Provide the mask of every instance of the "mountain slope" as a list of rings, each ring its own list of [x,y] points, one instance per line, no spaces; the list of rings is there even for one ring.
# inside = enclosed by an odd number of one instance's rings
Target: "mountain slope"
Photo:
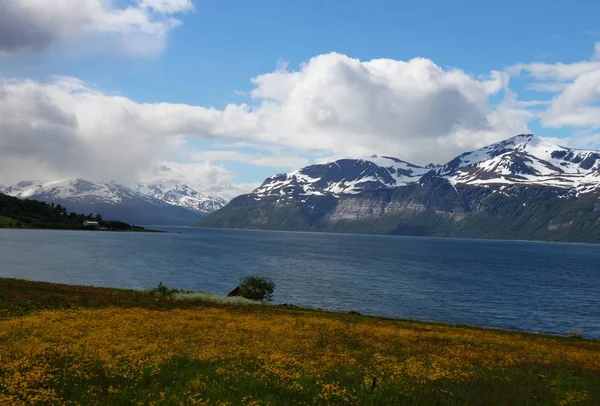
[[[172,225],[187,225],[197,220],[200,216],[192,210],[172,205],[114,182],[93,182],[81,179],[53,182],[21,182],[12,186],[5,187],[1,192],[21,199],[32,199],[66,206],[71,212],[84,213],[102,213],[105,219],[120,220],[130,223],[137,224]]]
[[[500,186],[488,188],[466,185],[454,186],[442,179],[431,179],[423,182],[394,189],[371,190],[357,195],[346,195],[337,199],[330,196],[316,196],[298,204],[279,202],[275,199],[258,201],[247,195],[236,198],[226,207],[202,219],[197,225],[201,227],[242,228],[305,231],[316,231],[454,237],[594,242],[600,241],[600,205],[597,194],[591,193],[578,198],[567,194],[561,188],[543,187]]]
[[[517,136],[501,142],[470,152],[461,155],[440,168],[438,173],[454,184],[470,184],[475,185],[498,184],[521,184],[544,185],[572,189],[580,193],[585,193],[593,191],[600,185],[600,151],[571,149],[556,145],[541,137],[529,134]]]
[[[168,204],[185,208],[195,212],[200,215],[205,215],[213,212],[225,206],[229,202],[222,198],[199,192],[186,185],[178,185],[171,187],[162,184],[150,185],[145,185],[141,184],[137,186],[137,191],[143,194],[162,201]]]
[[[90,216],[81,214],[70,213],[63,207],[56,205],[52,205],[40,201],[25,199],[20,199],[0,193],[0,228],[23,228],[46,229],[67,229],[72,230],[95,229],[84,225],[84,221],[98,221],[101,230],[120,231],[147,231],[142,228],[130,225],[121,221],[106,221],[99,215]]]
[[[539,136],[521,135],[462,155],[441,166],[420,167],[387,157],[382,165],[370,160],[341,160],[327,164],[310,166],[295,172],[271,177],[252,193],[235,198],[227,206],[199,221],[197,226],[216,227],[382,233],[412,235],[576,241],[600,241],[600,203],[599,152],[571,149],[555,145]],[[410,169],[409,173],[389,170],[386,163],[401,162],[401,169]]]
[[[255,190],[253,194],[260,197],[273,196],[282,196],[291,197],[333,194],[331,195],[356,194],[366,190],[390,187],[395,187],[417,182],[429,169],[408,163],[392,157],[380,157],[375,155],[371,157],[358,159],[342,159],[327,163],[312,165],[288,174],[280,174],[266,179],[260,187]]]

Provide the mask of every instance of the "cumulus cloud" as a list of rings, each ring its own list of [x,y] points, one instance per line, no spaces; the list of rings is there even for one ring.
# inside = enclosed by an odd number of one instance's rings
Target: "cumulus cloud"
[[[81,82],[71,78],[57,78],[54,82],[46,84],[32,81],[0,81],[0,182],[7,183],[25,179],[50,180],[63,177],[80,176],[96,179],[126,179],[136,175],[140,168],[150,165],[157,156],[167,151],[176,149],[180,138],[175,135],[167,138],[161,133],[149,130],[141,117],[135,113],[135,103],[122,97],[108,95],[88,87]]]
[[[230,161],[243,162],[252,165],[264,167],[278,168],[292,170],[306,166],[310,164],[310,160],[304,157],[276,154],[252,153],[245,153],[237,151],[227,150],[203,150],[191,154],[192,158],[198,161],[210,161],[208,162]]]
[[[600,100],[600,67],[594,71],[583,74],[576,79],[570,84],[558,95],[553,100],[543,117],[542,121],[546,126],[553,127],[573,126],[580,127],[600,127],[600,108],[597,104]]]
[[[600,127],[600,82],[600,60],[598,60],[600,49],[600,43],[595,43],[595,54],[588,60],[571,63],[539,64],[522,64],[510,68],[506,71],[513,74],[518,74],[524,71],[531,75],[535,81],[527,85],[528,89],[553,92],[557,94],[549,102],[548,108],[540,115],[541,123],[544,127],[556,128],[569,127],[593,129]]]
[[[223,167],[207,161],[187,163],[168,162],[169,157],[186,157],[185,136],[218,137],[224,125],[219,124],[218,117],[223,117],[223,121],[235,120],[235,114],[230,114],[231,109],[222,112],[193,106],[168,104],[141,104],[124,97],[103,92],[73,78],[58,77],[47,84],[28,80],[0,80],[0,183],[8,184],[31,179],[47,181],[68,178],[81,177],[96,180],[115,180],[132,185],[138,182],[186,183],[201,190],[229,197],[251,190],[256,185],[235,183],[232,179],[234,175]]]
[[[587,149],[597,149],[600,144],[600,133],[594,133],[587,130],[578,130],[569,136],[565,138],[549,137],[548,139],[557,144],[574,148]]]
[[[375,153],[385,153],[418,162],[449,159],[466,145],[474,147],[512,135],[513,128],[526,129],[526,122],[497,125],[497,115],[523,116],[511,112],[519,110],[517,106],[490,107],[489,98],[507,87],[508,75],[494,71],[487,78],[477,79],[458,69],[443,69],[430,60],[421,58],[404,61],[385,59],[362,61],[340,54],[333,53],[314,57],[295,72],[282,65],[275,71],[252,79],[255,86],[251,93],[256,105],[246,112],[247,122],[256,125],[251,131],[262,140],[302,149],[321,149],[344,155],[357,155]]]
[[[167,32],[182,23],[174,15],[194,10],[191,0],[142,0],[132,1],[125,7],[116,7],[116,2],[104,0],[0,0],[0,53],[13,53],[24,50],[38,51],[46,49],[60,41],[80,41],[85,40],[97,45],[102,45],[103,50],[111,50],[129,54],[140,55],[153,54],[160,51],[164,48]]]
[[[585,61],[568,64],[566,63],[541,63],[521,64],[510,67],[507,71],[514,76],[525,72],[539,80],[554,80],[560,82],[569,81],[575,79],[583,74],[596,70],[600,67],[600,61]]]
[[[137,0],[139,6],[145,9],[149,9],[159,13],[166,14],[171,14],[194,11],[194,7],[191,0]]]
[[[248,193],[260,185],[260,182],[254,183],[244,183],[234,182],[234,174],[222,166],[213,164],[207,161],[183,163],[170,161],[161,161],[141,173],[139,178],[141,183],[148,184],[161,184],[174,186],[183,183],[197,190],[206,192],[229,199],[244,193]]]
[[[528,130],[527,122],[533,117],[526,107],[518,103],[508,88],[508,74],[497,72],[476,78],[458,69],[443,69],[430,60],[421,58],[404,61],[385,59],[362,61],[332,52],[314,57],[295,71],[282,64],[273,72],[252,79],[251,102],[247,104],[230,104],[222,109],[171,103],[138,103],[126,97],[103,92],[76,79],[60,77],[46,83],[23,80],[8,80],[0,83],[0,110],[7,113],[0,116],[0,182],[8,183],[26,178],[42,179],[79,176],[91,178],[136,181],[144,172],[149,179],[178,179],[207,189],[232,190],[237,187],[229,174],[213,162],[236,160],[255,165],[291,169],[310,163],[304,157],[386,154],[417,163],[444,162],[463,152]],[[186,139],[201,138],[232,145],[264,145],[287,151],[283,153],[260,153],[187,150]],[[148,175],[148,168],[155,168],[158,161],[195,161],[200,161],[178,165],[168,165],[170,176],[158,172]],[[490,97],[505,95],[500,103],[491,106]],[[163,2],[165,10],[180,3],[172,0]]]

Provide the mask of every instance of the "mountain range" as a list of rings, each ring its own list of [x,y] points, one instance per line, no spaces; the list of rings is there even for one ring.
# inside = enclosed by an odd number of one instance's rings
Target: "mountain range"
[[[430,236],[577,241],[600,241],[600,151],[575,149],[560,146],[534,134],[522,134],[461,155],[442,165],[419,166],[388,156],[341,159],[326,163],[307,166],[294,172],[268,177],[254,192],[234,198],[229,204],[197,222],[197,226],[214,227],[371,233]]]
[[[228,202],[221,198],[198,192],[185,185],[178,185],[170,187],[161,184],[153,185],[139,185],[134,189],[115,182],[95,182],[82,179],[49,182],[27,181],[0,188],[0,193],[23,199],[30,199],[59,204],[68,208],[69,212],[102,214],[106,220],[121,220],[132,224],[153,225],[187,225],[197,220],[203,216],[224,206]]]

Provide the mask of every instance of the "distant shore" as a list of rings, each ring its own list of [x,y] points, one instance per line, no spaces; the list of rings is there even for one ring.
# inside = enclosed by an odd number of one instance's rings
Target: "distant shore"
[[[160,230],[148,229],[141,227],[134,226],[128,230],[107,229],[101,228],[68,228],[36,227],[16,227],[6,226],[0,225],[0,230],[41,230],[64,231],[82,231],[105,232],[110,232],[125,233],[129,232],[142,233],[169,233],[165,230]]]

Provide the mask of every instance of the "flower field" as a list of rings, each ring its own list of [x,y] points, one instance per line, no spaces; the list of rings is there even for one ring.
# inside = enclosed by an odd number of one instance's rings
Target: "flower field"
[[[68,306],[58,305],[49,309],[34,308],[31,304],[54,292],[49,287],[7,290],[7,280],[0,280],[0,405],[58,404],[139,405],[294,405],[317,404],[394,405],[408,404],[479,405],[600,405],[600,342],[424,323],[389,320],[364,316],[290,309],[273,306],[226,306],[198,303],[178,306],[154,301],[114,301],[114,297],[126,297],[127,291],[104,292],[106,305],[72,292]]]

